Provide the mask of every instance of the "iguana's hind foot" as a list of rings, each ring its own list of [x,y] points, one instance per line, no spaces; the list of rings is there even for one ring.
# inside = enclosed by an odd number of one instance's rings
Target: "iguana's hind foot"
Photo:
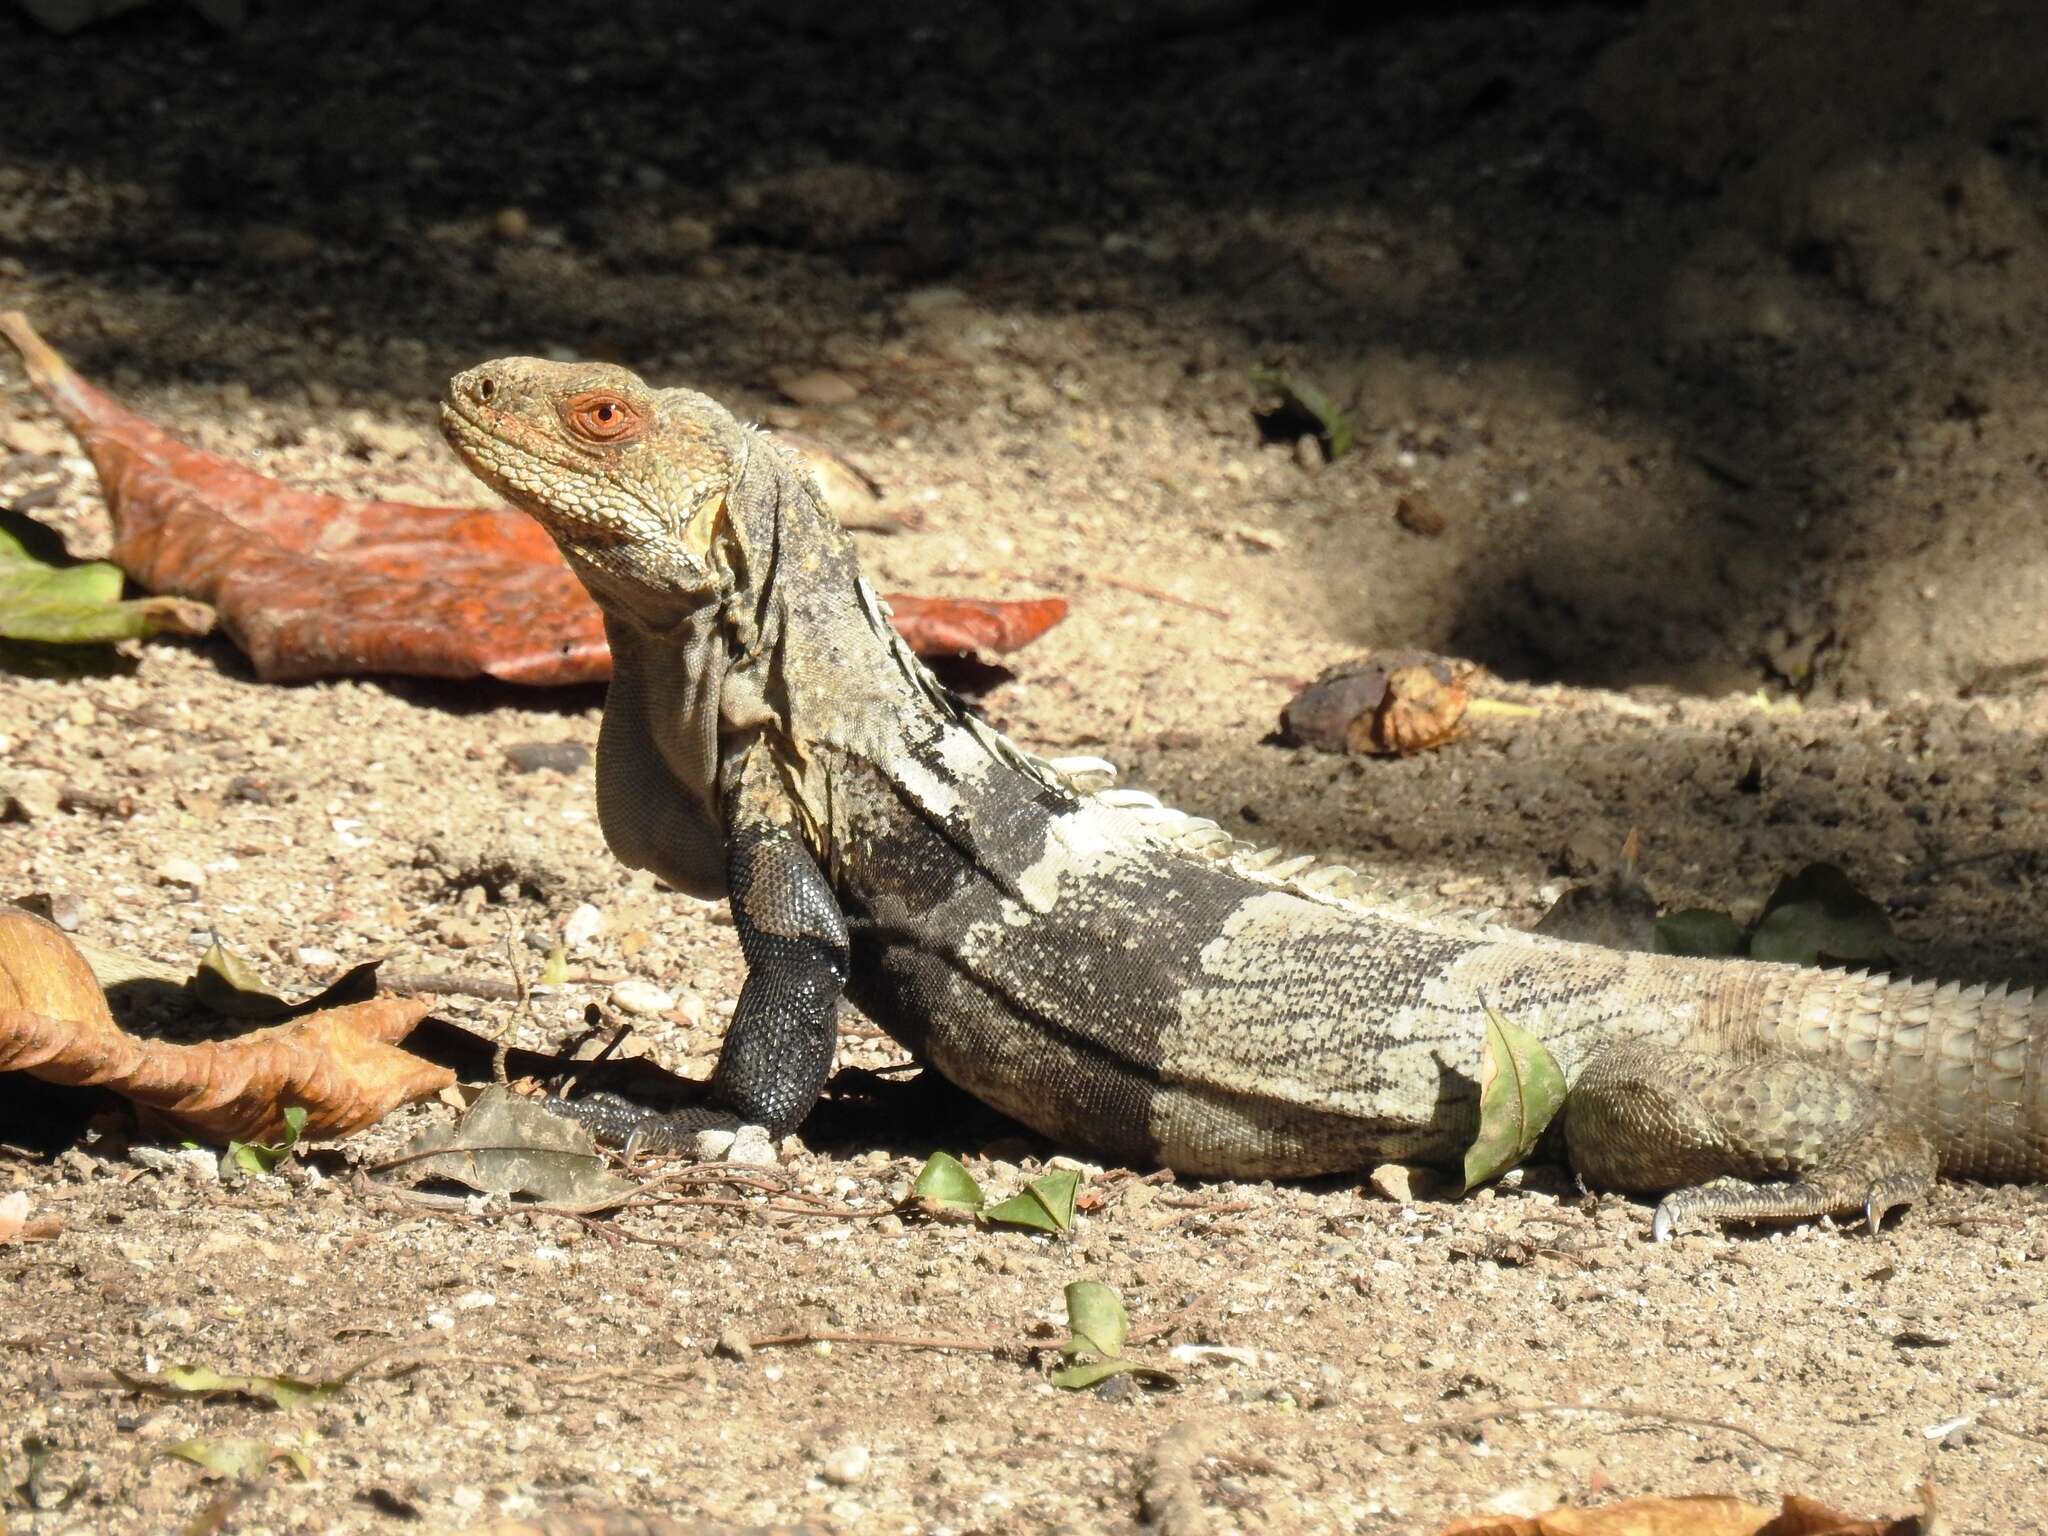
[[[1888,1211],[1923,1195],[1933,1184],[1937,1162],[1931,1143],[1912,1121],[1885,1106],[1874,1093],[1822,1064],[1800,1057],[1772,1055],[1734,1063],[1702,1053],[1643,1041],[1619,1041],[1592,1059],[1573,1085],[1564,1107],[1566,1136],[1573,1168],[1588,1183],[1637,1193],[1670,1192],[1657,1208],[1652,1233],[1659,1242],[1696,1219],[1749,1222],[1799,1220],[1860,1211],[1874,1234]]]
[[[707,1107],[686,1107],[665,1113],[609,1093],[595,1093],[572,1100],[551,1096],[542,1102],[548,1110],[584,1125],[601,1145],[622,1149],[629,1158],[642,1154],[689,1156],[703,1161],[775,1162],[773,1138],[766,1127],[747,1124],[729,1112]]]

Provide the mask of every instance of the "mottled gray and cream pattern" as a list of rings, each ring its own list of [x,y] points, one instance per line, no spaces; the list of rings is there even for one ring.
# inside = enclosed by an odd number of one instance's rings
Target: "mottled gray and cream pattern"
[[[803,1117],[828,1070],[840,989],[924,1063],[1054,1140],[1197,1174],[1274,1176],[1340,1172],[1394,1157],[1456,1165],[1474,1132],[1487,1005],[1542,1037],[1572,1081],[1564,1133],[1575,1167],[1614,1188],[1676,1192],[1659,1208],[1658,1231],[1691,1217],[1778,1218],[1861,1208],[1874,1220],[1945,1173],[2004,1179],[2048,1176],[2048,1026],[2030,994],[1748,963],[1629,954],[1373,907],[1357,875],[1239,846],[1214,825],[1108,785],[1107,764],[1033,758],[969,713],[911,656],[858,572],[852,548],[795,458],[697,393],[653,390],[622,368],[510,358],[452,380],[443,424],[466,463],[550,530],[605,611],[617,668],[600,742],[599,815],[614,852],[685,891],[729,895],[751,972],[711,1088],[726,1110],[786,1130]]]

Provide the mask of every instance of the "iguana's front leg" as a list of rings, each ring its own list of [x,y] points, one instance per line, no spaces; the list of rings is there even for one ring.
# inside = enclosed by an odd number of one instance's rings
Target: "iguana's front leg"
[[[723,798],[730,905],[748,972],[711,1081],[711,1104],[663,1114],[604,1095],[553,1106],[586,1124],[603,1140],[650,1151],[694,1151],[701,1131],[759,1126],[772,1138],[794,1131],[813,1106],[831,1069],[836,1045],[838,1004],[848,975],[848,932],[836,899],[812,855],[798,835],[764,748],[757,745],[741,756]]]
[[[1652,1234],[1661,1242],[1691,1220],[1782,1221],[1852,1211],[1863,1213],[1873,1234],[1891,1207],[1918,1199],[1934,1182],[1937,1159],[1931,1143],[1909,1117],[1825,1063],[1778,1053],[1740,1061],[1640,1040],[1613,1042],[1593,1058],[1573,1084],[1565,1105],[1565,1131],[1572,1166],[1582,1181],[1633,1192],[1669,1191],[1656,1210]]]

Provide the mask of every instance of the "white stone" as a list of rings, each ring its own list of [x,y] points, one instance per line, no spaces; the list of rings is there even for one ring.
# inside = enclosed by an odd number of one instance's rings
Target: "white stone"
[[[563,926],[563,941],[566,948],[572,951],[579,951],[587,947],[608,925],[603,913],[591,903],[582,903],[570,915]]]
[[[636,978],[626,978],[611,988],[610,999],[613,1006],[624,1013],[648,1017],[665,1015],[676,1006],[676,998],[650,982]]]
[[[871,1469],[872,1457],[867,1447],[856,1443],[835,1448],[822,1458],[821,1472],[827,1482],[840,1487],[850,1487],[865,1481]]]
[[[204,886],[207,877],[204,870],[196,860],[182,856],[172,856],[164,859],[156,866],[155,875],[161,883],[179,885],[196,890]]]

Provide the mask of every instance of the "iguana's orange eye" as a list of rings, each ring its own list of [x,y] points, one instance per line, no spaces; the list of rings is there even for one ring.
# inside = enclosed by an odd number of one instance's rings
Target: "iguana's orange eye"
[[[644,426],[644,419],[638,409],[621,397],[607,392],[598,391],[576,396],[565,403],[565,416],[572,429],[589,440],[601,443],[614,443],[637,436]]]

